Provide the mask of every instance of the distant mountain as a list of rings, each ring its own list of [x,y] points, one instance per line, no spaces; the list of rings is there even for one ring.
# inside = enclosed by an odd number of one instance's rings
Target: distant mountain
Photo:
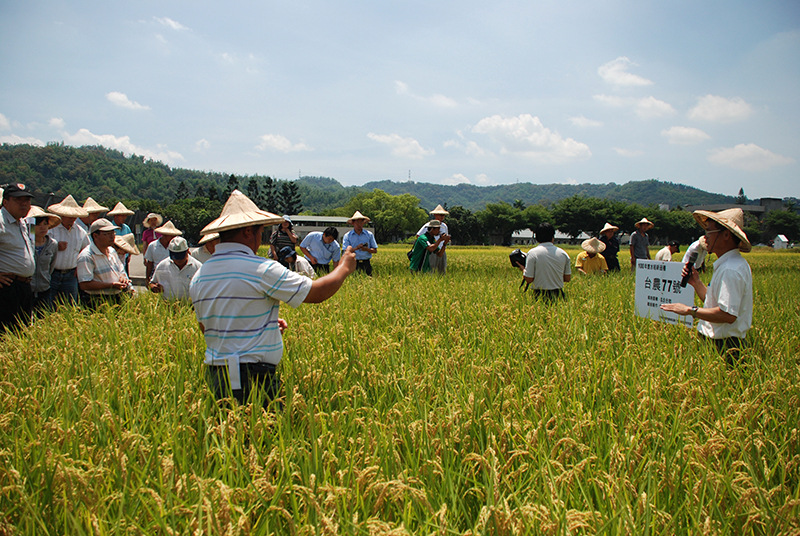
[[[639,204],[645,206],[652,203],[671,205],[732,203],[734,197],[711,193],[684,185],[652,179],[627,183],[620,185],[614,183],[602,184],[583,184],[577,185],[557,184],[537,185],[529,183],[521,183],[493,186],[478,186],[467,184],[449,185],[409,182],[397,182],[386,180],[367,183],[360,188],[370,191],[376,188],[393,195],[409,193],[420,198],[422,208],[431,209],[442,202],[450,206],[460,205],[473,211],[481,210],[488,203],[503,201],[511,204],[516,200],[521,200],[527,205],[540,203],[545,205],[573,195],[602,198]]]

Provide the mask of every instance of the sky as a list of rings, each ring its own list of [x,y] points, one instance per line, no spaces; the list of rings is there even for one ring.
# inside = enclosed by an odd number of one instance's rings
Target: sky
[[[162,161],[173,167],[290,179],[303,175],[331,177],[348,186],[384,179],[449,184],[493,185],[523,182],[538,184],[625,183],[653,178],[735,196],[742,187],[748,198],[800,196],[800,2],[790,1],[502,1],[270,1],[21,1],[0,0],[0,143],[100,145]]]

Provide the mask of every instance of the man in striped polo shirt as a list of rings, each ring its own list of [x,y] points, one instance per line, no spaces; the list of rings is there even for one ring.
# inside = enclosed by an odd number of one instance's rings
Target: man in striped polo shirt
[[[112,245],[115,240],[115,230],[118,228],[105,218],[94,220],[90,227],[91,244],[85,247],[78,256],[77,267],[77,276],[79,288],[89,296],[89,301],[87,305],[96,306],[105,301],[116,303],[124,291],[132,291],[132,285],[125,272],[123,264]]]
[[[265,406],[279,394],[281,384],[276,370],[283,353],[282,331],[286,328],[286,322],[279,317],[280,301],[296,307],[303,303],[319,303],[333,296],[356,265],[354,252],[349,248],[341,255],[341,261],[331,273],[315,281],[289,270],[276,261],[257,255],[265,226],[273,225],[283,221],[280,216],[261,210],[240,191],[234,189],[220,216],[203,229],[200,234],[219,233],[220,239],[213,256],[200,268],[190,284],[190,294],[206,345],[205,360],[210,386],[218,400],[232,395],[241,403],[248,402],[252,392],[263,397]]]

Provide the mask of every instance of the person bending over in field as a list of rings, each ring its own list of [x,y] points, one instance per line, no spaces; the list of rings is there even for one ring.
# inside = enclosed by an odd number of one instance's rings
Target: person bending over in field
[[[595,273],[605,274],[608,270],[608,266],[606,260],[602,254],[606,247],[605,244],[596,238],[591,238],[582,242],[581,246],[584,251],[579,254],[576,260],[576,267],[580,274],[587,275]]]
[[[556,247],[553,243],[555,232],[553,225],[549,223],[542,223],[536,228],[535,238],[540,244],[527,253],[525,266],[518,262],[517,267],[523,271],[523,276],[526,283],[533,283],[535,296],[550,300],[559,299],[564,297],[563,287],[565,282],[569,282],[571,278],[571,262],[569,256],[563,249]]]
[[[743,229],[744,217],[742,209],[734,208],[717,213],[699,210],[692,213],[698,223],[704,228],[708,252],[718,256],[708,288],[700,281],[696,266],[684,267],[683,274],[690,276],[688,280],[703,303],[703,308],[677,303],[661,305],[661,309],[683,315],[690,315],[698,319],[697,330],[703,338],[713,340],[719,351],[725,355],[727,363],[731,366],[739,360],[741,348],[744,344],[747,332],[752,325],[753,303],[752,276],[750,266],[740,253],[751,251],[751,245]]]
[[[433,264],[430,259],[444,254],[446,245],[449,240],[449,236],[441,232],[441,222],[438,220],[433,220],[426,224],[428,230],[423,234],[417,237],[409,257],[410,261],[409,267],[412,272],[431,272]]]
[[[338,264],[341,256],[340,247],[337,241],[339,232],[336,227],[331,226],[327,228],[322,232],[317,231],[309,233],[301,242],[300,248],[306,258],[311,264],[314,270],[318,274],[325,274],[330,272],[330,262],[333,261],[334,269]]]
[[[450,240],[449,230],[447,224],[443,221],[449,213],[440,203],[435,209],[429,212],[433,219],[439,221],[441,226],[440,234],[447,237],[447,241],[440,245],[438,254],[429,257],[431,271],[444,275],[446,273],[447,259],[446,245]],[[428,232],[429,223],[427,223],[420,228],[417,234],[418,238]]]
[[[190,284],[190,294],[198,321],[206,342],[205,361],[210,387],[218,400],[232,396],[241,403],[248,402],[253,394],[263,393],[265,407],[279,393],[281,384],[277,371],[283,352],[282,332],[288,325],[279,316],[280,301],[296,308],[303,303],[318,303],[326,300],[337,292],[345,280],[355,269],[356,261],[352,248],[347,248],[333,272],[315,280],[293,272],[277,262],[257,255],[264,227],[282,222],[280,216],[261,210],[239,190],[234,190],[225,205],[220,216],[201,231],[203,235],[216,232],[220,234],[220,242],[213,255],[200,269]]]

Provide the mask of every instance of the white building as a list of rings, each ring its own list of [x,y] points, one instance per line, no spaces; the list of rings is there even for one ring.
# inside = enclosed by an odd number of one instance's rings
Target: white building
[[[773,240],[773,248],[777,250],[778,249],[784,249],[788,248],[789,242],[785,235],[780,234]]]

